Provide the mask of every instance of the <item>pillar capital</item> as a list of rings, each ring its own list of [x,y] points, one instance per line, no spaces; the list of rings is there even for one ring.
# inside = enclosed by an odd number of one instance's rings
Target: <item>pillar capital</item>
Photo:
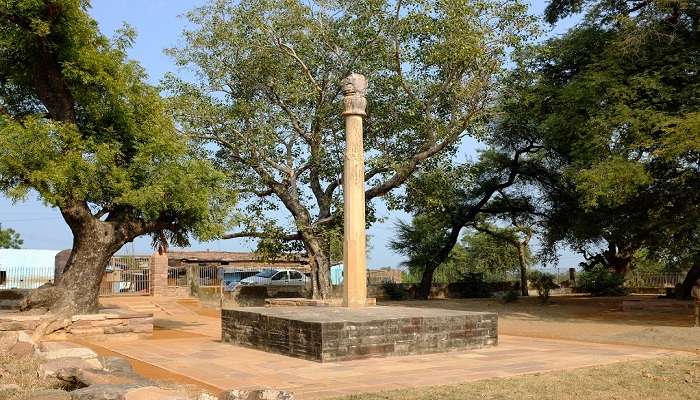
[[[344,107],[343,116],[357,115],[362,116],[366,116],[366,104],[367,104],[365,96],[367,88],[367,80],[364,75],[354,73],[343,79],[341,83],[342,87]]]

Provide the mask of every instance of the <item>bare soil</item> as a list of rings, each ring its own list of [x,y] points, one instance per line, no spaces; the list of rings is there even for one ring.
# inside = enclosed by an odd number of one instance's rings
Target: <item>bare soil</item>
[[[521,298],[515,303],[504,303],[497,298],[483,299],[452,299],[421,301],[381,302],[381,305],[392,305],[455,309],[461,310],[495,312],[499,313],[499,334],[617,344],[626,344],[688,351],[700,353],[700,329],[692,326],[694,322],[693,309],[683,308],[622,311],[622,300],[643,298],[650,301],[653,297],[630,296],[626,297],[597,297],[571,295],[552,297],[550,304],[542,305],[536,296]]]

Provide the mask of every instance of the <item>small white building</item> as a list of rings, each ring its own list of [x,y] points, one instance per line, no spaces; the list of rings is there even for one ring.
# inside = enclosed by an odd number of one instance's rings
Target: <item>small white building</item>
[[[5,289],[32,289],[37,288],[48,282],[53,282],[55,274],[55,258],[59,251],[55,250],[15,249],[0,249],[0,290]]]

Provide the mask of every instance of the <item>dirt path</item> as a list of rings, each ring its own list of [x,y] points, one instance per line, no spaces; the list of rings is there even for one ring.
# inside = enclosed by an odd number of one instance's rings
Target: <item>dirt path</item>
[[[598,343],[623,344],[700,352],[700,329],[691,327],[692,313],[691,309],[645,310],[622,311],[622,298],[595,298],[584,296],[553,297],[552,304],[542,306],[536,297],[519,300],[515,303],[504,304],[496,299],[455,299],[420,301],[382,302],[381,305],[394,305],[497,312],[499,316],[499,334],[593,342]]]

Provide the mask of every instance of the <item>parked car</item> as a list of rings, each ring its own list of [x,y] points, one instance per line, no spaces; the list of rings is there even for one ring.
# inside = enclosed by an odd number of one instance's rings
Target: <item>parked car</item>
[[[240,284],[244,286],[302,286],[310,279],[300,272],[295,270],[287,269],[265,269],[254,276],[246,278],[240,281]]]
[[[230,268],[224,268],[223,271],[222,277],[224,289],[226,291],[234,291],[241,281],[247,278],[257,275],[261,270],[245,270]]]

